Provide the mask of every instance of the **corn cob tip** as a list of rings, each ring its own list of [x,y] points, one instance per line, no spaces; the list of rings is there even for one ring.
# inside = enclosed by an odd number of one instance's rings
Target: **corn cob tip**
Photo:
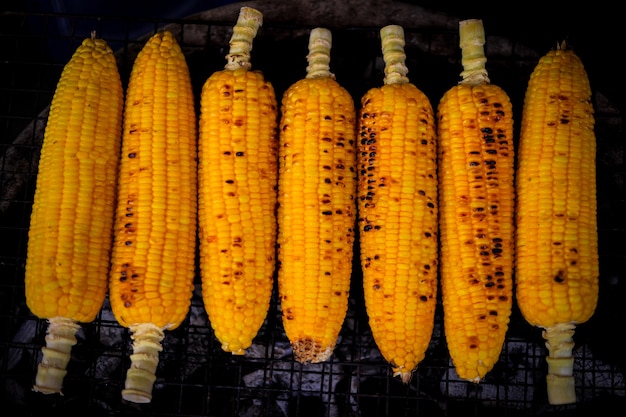
[[[122,397],[124,400],[136,403],[151,403],[153,386],[156,379],[155,373],[159,360],[159,352],[163,350],[161,343],[164,337],[164,333],[163,329],[151,323],[143,323],[129,326],[133,343],[133,353],[130,357],[131,361],[131,365],[127,373],[125,383],[125,388],[122,392]]]
[[[46,338],[45,336],[46,346],[42,348],[43,357],[39,365],[34,386],[33,391],[45,394],[52,394],[57,393],[62,395],[61,391],[64,377],[67,373],[66,369],[70,359],[71,348],[78,342],[75,336],[80,327],[77,322],[71,319],[62,317],[54,317],[49,320]]]
[[[263,15],[259,10],[245,6],[240,9],[240,13],[237,21],[233,29],[233,33],[229,43],[230,49],[226,57],[227,63],[224,68],[227,70],[233,70],[239,68],[251,69],[251,65],[250,60],[253,41],[257,34],[263,20]]]
[[[380,31],[383,59],[385,63],[385,70],[384,84],[400,84],[409,82],[407,75],[408,69],[405,63],[406,59],[406,55],[404,49],[405,43],[404,30],[402,26],[396,25],[389,25],[382,28]]]
[[[409,384],[412,378],[413,374],[413,370],[408,370],[404,367],[395,367],[393,368],[392,369],[394,378],[395,377],[400,377],[401,381],[405,384]]]
[[[334,74],[330,72],[330,53],[332,46],[332,34],[330,30],[318,27],[311,30],[308,47],[309,53],[307,56],[308,65],[306,69],[306,78],[330,78],[335,79]]]
[[[486,58],[484,50],[484,45],[486,41],[483,23],[481,19],[467,19],[459,22],[459,28],[460,46],[462,53],[462,61],[463,71],[461,72],[462,84],[474,85],[489,84],[490,82],[486,68]]]
[[[305,337],[294,341],[292,345],[293,352],[295,360],[301,363],[318,363],[327,361],[332,355],[334,349],[334,345],[328,346],[323,346],[314,339],[309,337]]]
[[[547,390],[549,403],[553,405],[571,404],[576,402],[575,385],[575,380],[573,374],[574,359],[572,353],[574,345],[573,338],[575,331],[575,325],[571,323],[561,323],[554,326],[545,328],[543,332],[543,336],[546,341],[546,347],[548,350],[547,362],[548,366],[547,379]]]

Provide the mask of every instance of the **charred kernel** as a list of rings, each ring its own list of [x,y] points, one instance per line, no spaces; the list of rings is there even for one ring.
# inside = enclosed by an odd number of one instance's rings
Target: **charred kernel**
[[[125,244],[127,246],[131,246],[132,245],[132,241],[126,241]]]
[[[244,152],[236,152],[236,156],[244,156]]]
[[[364,226],[363,230],[366,232],[371,230],[372,228],[372,226],[371,225],[368,225]]]
[[[332,215],[332,211],[322,211],[322,214],[325,215]]]
[[[136,157],[136,153],[132,152],[134,153],[129,153],[128,156],[128,158],[134,158]]]

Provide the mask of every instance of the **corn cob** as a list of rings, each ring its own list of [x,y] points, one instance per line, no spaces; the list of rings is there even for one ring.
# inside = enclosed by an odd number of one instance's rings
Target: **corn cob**
[[[262,13],[255,9],[243,6],[233,32],[225,69],[214,73],[208,78],[202,89],[199,131],[199,199],[200,264],[204,304],[214,332],[224,351],[243,355],[261,327],[267,314],[272,292],[276,242],[277,130],[277,103],[273,87],[260,72],[251,70],[250,55],[253,39],[262,23]]]
[[[514,252],[513,232],[514,174],[513,114],[510,99],[501,88],[491,83],[485,66],[486,60],[484,52],[485,35],[482,20],[471,19],[460,22],[460,46],[462,50],[462,80],[443,95],[438,107],[438,153],[440,212],[440,264],[445,333],[450,354],[459,377],[478,383],[493,367],[499,358],[508,327],[512,306],[512,271]]]
[[[394,376],[400,376],[403,382],[409,383],[413,371],[425,356],[432,334],[437,296],[438,244],[437,173],[436,158],[436,129],[433,108],[425,94],[408,80],[404,48],[404,32],[402,26],[390,25],[380,30],[385,68],[384,86],[370,89],[362,98],[359,116],[358,174],[359,242],[366,309],[374,339],[382,354],[392,365]]]
[[[27,305],[33,314],[49,322],[43,356],[38,368],[34,390],[47,394],[60,393],[73,346],[77,343],[75,335],[81,324],[93,321],[101,308],[106,296],[118,162],[122,121],[123,91],[115,57],[106,42],[92,34],[91,38],[85,39],[64,67],[52,100],[42,146],[30,225],[25,277],[25,292]]]
[[[151,401],[153,385],[165,330],[176,329],[185,318],[191,303],[195,267],[196,219],[196,124],[194,102],[189,71],[182,50],[170,31],[155,33],[146,43],[138,55],[132,69],[128,86],[124,112],[122,147],[109,294],[112,310],[119,323],[130,329],[133,342],[133,352],[122,396],[128,401],[144,403]]]
[[[306,77],[292,84],[283,95],[279,131],[278,256],[279,260],[278,285],[284,328],[293,349],[295,359],[302,363],[327,361],[332,354],[346,314],[352,268],[354,229],[356,221],[356,111],[352,97],[335,79],[329,68],[332,39],[331,32],[323,28],[314,28],[310,34],[307,72]]]
[[[548,352],[547,392],[550,404],[568,404],[576,401],[572,351],[575,326],[589,320],[595,311],[598,298],[599,261],[598,256],[596,184],[596,140],[594,130],[595,121],[589,80],[580,58],[564,43],[540,59],[530,78],[525,96],[520,136],[517,178],[516,299],[521,312],[529,323],[542,328]]]

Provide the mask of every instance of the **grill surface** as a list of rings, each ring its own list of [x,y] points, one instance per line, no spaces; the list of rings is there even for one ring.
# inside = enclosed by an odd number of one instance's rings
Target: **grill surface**
[[[28,227],[39,153],[48,106],[64,63],[93,28],[116,50],[122,79],[126,83],[135,56],[147,36],[164,26],[175,32],[187,55],[197,98],[203,81],[214,71],[222,68],[233,21],[143,19],[57,14],[10,13],[1,16],[0,114],[0,400],[7,415],[38,415],[52,411],[108,416],[471,416],[549,416],[620,415],[626,410],[623,348],[616,343],[624,329],[626,289],[624,232],[624,119],[620,111],[598,90],[593,94],[597,115],[600,260],[600,298],[595,317],[575,330],[575,366],[577,405],[549,406],[545,392],[546,352],[540,330],[530,327],[514,309],[500,361],[479,386],[461,381],[452,368],[443,334],[441,304],[437,309],[435,329],[429,351],[408,386],[394,379],[371,338],[363,303],[359,267],[355,264],[349,311],[334,355],[328,363],[304,366],[294,362],[283,329],[275,296],[266,322],[246,357],[237,357],[222,352],[213,335],[202,305],[198,279],[188,319],[176,330],[166,334],[151,405],[123,403],[120,395],[131,352],[130,333],[117,324],[107,303],[95,322],[82,325],[64,383],[64,396],[45,396],[31,391],[47,323],[32,316],[25,304],[23,279]],[[457,32],[406,27],[409,78],[435,102],[457,80],[460,68]],[[368,88],[382,84],[382,62],[377,27],[344,27],[334,29],[331,69],[357,101]],[[254,42],[252,64],[272,81],[278,95],[304,74],[309,28],[265,23]],[[488,67],[492,81],[507,90],[519,115],[527,79],[541,54],[507,39],[487,39]],[[144,30],[141,37],[135,35],[139,24]]]

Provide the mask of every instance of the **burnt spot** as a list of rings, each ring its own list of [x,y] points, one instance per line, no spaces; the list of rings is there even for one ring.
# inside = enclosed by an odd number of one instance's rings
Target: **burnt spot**
[[[563,270],[559,270],[555,276],[554,279],[555,282],[559,283],[563,283],[565,280],[565,273]]]

